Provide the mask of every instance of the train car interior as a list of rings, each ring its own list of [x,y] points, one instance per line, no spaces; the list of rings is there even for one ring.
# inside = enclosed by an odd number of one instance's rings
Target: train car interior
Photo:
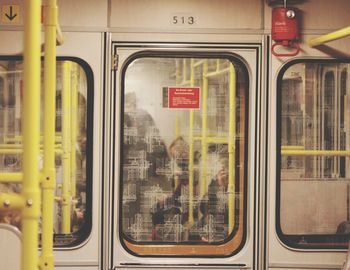
[[[170,268],[185,270],[224,269],[285,270],[350,270],[350,0],[344,0],[80,0],[0,0],[0,270],[141,270]]]

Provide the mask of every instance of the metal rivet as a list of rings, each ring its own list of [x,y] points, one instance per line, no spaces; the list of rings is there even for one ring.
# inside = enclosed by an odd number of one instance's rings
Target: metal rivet
[[[33,205],[33,200],[32,199],[28,199],[26,202],[27,206],[29,206],[29,207]]]
[[[10,200],[6,199],[3,203],[4,207],[9,207],[10,205]]]

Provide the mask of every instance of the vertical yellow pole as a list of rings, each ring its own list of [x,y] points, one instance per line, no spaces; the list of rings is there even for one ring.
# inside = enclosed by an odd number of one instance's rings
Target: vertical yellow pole
[[[39,261],[38,256],[38,242],[39,222],[41,202],[40,192],[39,159],[40,113],[40,86],[41,64],[40,54],[41,38],[40,36],[41,0],[33,0],[31,1],[24,1],[24,70],[23,74],[24,78],[24,92],[23,90],[24,100],[23,107],[24,111],[22,124],[23,132],[23,182],[21,194],[26,204],[22,210],[22,239],[21,270],[37,270]]]
[[[187,80],[187,63],[186,59],[183,59],[183,67],[182,72],[183,70],[182,75],[183,82],[184,84]]]
[[[175,78],[175,83],[177,87],[181,82],[180,79],[181,78],[180,71],[180,64],[179,59],[176,59],[176,63]],[[180,136],[181,134],[180,122],[180,118],[178,113],[176,110],[175,121],[175,136],[176,138]],[[177,186],[176,184],[175,186]]]
[[[55,182],[55,140],[56,106],[56,38],[57,16],[57,9],[56,0],[47,0],[45,8],[45,49],[44,72],[44,112],[44,160],[42,186],[43,191],[43,202],[42,207],[43,211],[42,216],[42,252],[40,260],[40,268],[43,270],[51,270],[54,268],[53,245],[54,196]]]
[[[70,128],[71,134],[71,147],[70,152],[71,156],[70,160],[71,172],[71,193],[72,197],[76,197],[76,154],[77,134],[78,124],[77,120],[78,108],[78,73],[77,64],[73,63],[72,64],[72,72],[71,97],[71,120],[70,124],[71,130]]]
[[[194,186],[194,110],[192,109],[190,110],[189,129],[189,169],[188,167],[189,173],[189,213],[188,220],[190,225],[194,223],[193,208]],[[194,87],[194,59],[191,59],[190,64],[190,85]]]
[[[70,233],[71,195],[70,178],[70,113],[70,88],[71,84],[70,75],[70,62],[64,61],[62,64],[62,122],[62,146],[63,150],[62,159],[63,174],[62,193],[62,233],[66,234]]]
[[[234,180],[235,182],[235,155],[236,125],[235,127],[236,121],[236,116],[235,112],[236,108],[235,98],[236,90],[236,78],[235,69],[232,63],[230,63],[229,72],[229,138],[228,151],[229,157],[228,180],[228,211],[229,209],[228,216],[229,224],[228,228],[228,232],[231,233],[233,226],[235,217],[234,214],[235,203],[234,200],[235,185]]]
[[[9,134],[8,132],[9,118],[9,108],[10,108],[8,103],[9,99],[9,87],[4,88],[4,93],[3,91],[4,96],[4,100],[6,100],[5,106],[4,109],[3,129],[4,138],[7,138]]]
[[[202,96],[202,129],[201,152],[201,172],[200,193],[200,197],[202,197],[206,194],[207,186],[206,182],[207,172],[206,168],[207,166],[207,150],[208,146],[207,141],[208,119],[207,107],[208,91],[208,79],[207,75],[208,69],[208,60],[204,60],[203,69],[203,73],[202,78],[203,82],[202,91],[203,91]]]

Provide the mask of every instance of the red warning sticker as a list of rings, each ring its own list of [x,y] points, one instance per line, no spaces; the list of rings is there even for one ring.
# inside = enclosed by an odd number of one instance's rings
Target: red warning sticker
[[[200,107],[200,88],[198,87],[168,87],[168,107],[170,108],[191,109],[199,109]]]

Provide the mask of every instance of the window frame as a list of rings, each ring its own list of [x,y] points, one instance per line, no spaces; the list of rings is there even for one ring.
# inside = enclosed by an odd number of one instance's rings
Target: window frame
[[[283,233],[281,225],[281,174],[282,156],[281,154],[282,138],[282,87],[283,77],[286,71],[292,66],[298,64],[309,64],[307,63],[316,64],[350,64],[350,59],[335,59],[313,58],[298,58],[290,61],[284,65],[282,67],[278,72],[276,86],[276,113],[277,111],[276,120],[277,118],[276,127],[276,203],[275,207],[276,211],[275,216],[275,230],[280,241],[288,247],[303,250],[340,250],[347,249],[348,241],[344,242],[344,245],[339,245],[346,235],[338,234],[319,234],[287,235]],[[322,78],[323,81],[326,75],[329,71],[327,71]],[[303,243],[303,239],[307,241],[307,245]],[[342,74],[343,70],[338,73]],[[335,244],[330,244],[331,241]],[[333,73],[335,81],[335,76]]]
[[[56,62],[70,61],[75,63],[84,70],[86,77],[86,84],[87,88],[86,92],[87,96],[86,103],[86,175],[86,212],[84,225],[77,231],[70,234],[60,234],[54,233],[53,246],[55,250],[75,248],[87,241],[92,231],[92,200],[93,196],[92,194],[93,190],[92,186],[93,176],[93,118],[94,101],[93,99],[94,93],[94,78],[92,69],[88,63],[81,58],[73,56],[56,56]],[[0,55],[0,61],[23,61],[23,56],[8,56]],[[78,237],[77,239],[66,244],[60,245],[56,244],[61,240],[63,242],[70,238],[74,238]],[[44,57],[41,57],[42,67],[44,62]],[[41,232],[39,235],[39,239],[41,239]]]
[[[247,84],[245,90],[244,111],[245,115],[244,124],[244,142],[243,152],[244,154],[243,185],[238,180],[235,189],[236,193],[238,188],[243,188],[243,195],[244,197],[242,201],[243,209],[241,225],[239,224],[235,223],[234,227],[230,235],[223,242],[215,242],[210,244],[194,242],[184,242],[180,243],[166,242],[136,242],[127,237],[124,233],[122,224],[123,214],[122,210],[119,210],[118,217],[118,234],[122,247],[131,254],[138,257],[216,257],[220,258],[229,257],[238,253],[243,247],[247,240],[247,232],[248,228],[247,221],[247,197],[248,148],[248,134],[249,106],[250,76],[247,65],[239,56],[233,53],[221,52],[211,52],[189,51],[177,52],[179,51],[153,51],[141,51],[131,54],[124,62],[120,70],[120,108],[119,112],[120,120],[120,140],[119,138],[120,148],[119,171],[118,175],[120,180],[116,183],[119,187],[119,199],[118,208],[122,209],[123,195],[123,149],[124,131],[123,126],[124,120],[125,75],[130,64],[139,59],[144,58],[166,58],[205,59],[222,59],[227,60],[231,63],[239,64],[246,79]],[[234,246],[234,239],[238,231],[240,226],[242,231],[240,242]],[[214,251],[209,254],[208,249]],[[241,213],[237,216],[241,217]]]

